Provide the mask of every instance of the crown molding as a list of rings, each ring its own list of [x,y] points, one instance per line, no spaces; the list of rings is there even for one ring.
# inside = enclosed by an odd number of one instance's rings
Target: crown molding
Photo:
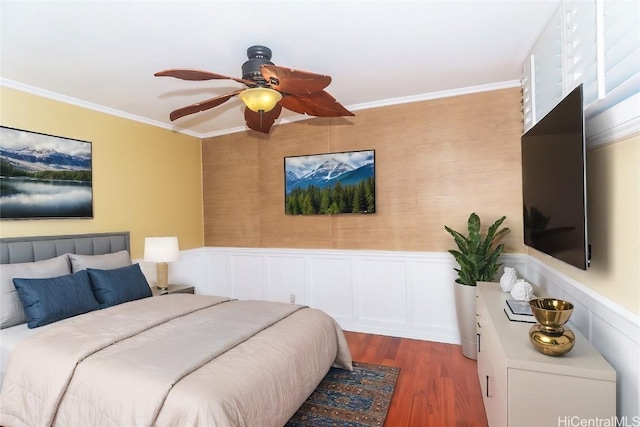
[[[196,132],[139,116],[53,92],[0,77],[0,86],[6,87],[61,102],[150,125],[202,139],[209,138],[247,131],[245,126],[206,133]],[[355,111],[430,100],[517,87],[521,87],[521,80],[515,80],[496,83],[466,87],[403,97],[393,98],[373,102],[356,104],[345,107],[351,111]],[[298,115],[286,118],[281,118],[277,124],[280,125],[315,118],[307,115]]]
[[[13,89],[34,95],[91,110],[134,121],[184,134],[198,138],[201,138],[201,135],[188,129],[178,128],[161,122],[100,105],[85,101],[72,97],[49,91],[4,78],[0,77],[0,85],[8,88]]]
[[[349,111],[355,111],[396,105],[437,99],[470,94],[513,88],[520,88],[522,85],[520,80],[502,82],[482,85],[472,86],[448,90],[396,98],[392,98],[373,102],[356,104],[345,106]],[[201,135],[202,138],[210,138],[238,132],[247,131],[245,126],[236,128],[213,132]],[[289,118],[281,118],[278,124],[279,125],[315,118],[315,117],[304,115],[297,115]]]

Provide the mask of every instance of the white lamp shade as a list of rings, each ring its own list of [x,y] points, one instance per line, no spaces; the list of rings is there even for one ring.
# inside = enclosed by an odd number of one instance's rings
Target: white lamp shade
[[[149,262],[170,262],[177,261],[179,257],[178,237],[145,237],[144,261]]]

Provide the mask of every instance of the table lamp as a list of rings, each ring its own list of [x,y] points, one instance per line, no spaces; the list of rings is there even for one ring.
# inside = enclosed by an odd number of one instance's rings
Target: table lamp
[[[168,290],[168,262],[172,262],[179,259],[178,237],[146,237],[145,240],[144,257],[144,261],[158,263],[156,264],[157,276],[157,287],[161,290]]]

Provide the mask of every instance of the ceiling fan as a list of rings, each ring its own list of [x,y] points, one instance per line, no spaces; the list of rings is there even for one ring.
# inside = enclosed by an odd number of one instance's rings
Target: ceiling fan
[[[244,113],[247,126],[253,130],[268,134],[273,124],[280,114],[283,108],[302,114],[320,117],[355,116],[324,89],[331,83],[331,76],[317,74],[274,65],[271,61],[272,52],[268,47],[256,45],[247,49],[248,60],[242,65],[242,79],[194,69],[171,69],[158,72],[154,76],[168,76],[184,80],[197,81],[219,79],[233,80],[248,87],[177,109],[169,114],[172,121],[191,114],[211,109],[222,104],[237,95],[246,105]]]

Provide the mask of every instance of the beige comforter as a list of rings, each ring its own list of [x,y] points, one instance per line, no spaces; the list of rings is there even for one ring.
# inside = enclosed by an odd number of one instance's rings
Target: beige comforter
[[[311,393],[332,365],[351,370],[351,356],[342,331],[334,320],[321,311],[296,305],[261,301],[238,301],[219,297],[177,294],[139,300],[65,320],[30,338],[16,348],[12,354],[0,396],[0,425],[5,426],[210,426],[282,426]]]

